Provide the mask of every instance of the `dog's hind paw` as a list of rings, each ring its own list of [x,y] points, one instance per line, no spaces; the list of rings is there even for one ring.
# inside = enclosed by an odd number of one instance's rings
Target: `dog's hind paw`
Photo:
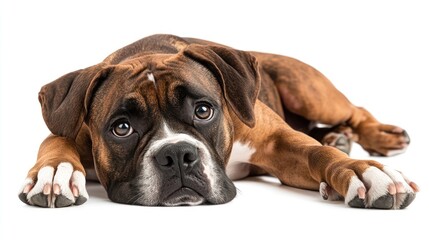
[[[367,124],[363,125],[357,129],[359,137],[358,143],[372,156],[392,156],[400,154],[405,152],[410,143],[410,138],[406,131],[401,128],[397,127],[393,125],[381,124]]]
[[[319,192],[323,199],[325,200],[329,200],[333,201],[342,200],[343,198],[340,194],[331,187],[325,182],[321,182],[319,186]]]
[[[80,205],[86,202],[88,198],[88,194],[85,187],[85,177],[83,173],[77,170],[73,171],[73,166],[69,163],[63,162],[58,165],[56,170],[50,166],[46,166],[40,169],[36,179],[28,178],[24,181],[24,186],[19,194],[20,200],[27,204],[42,207],[50,207],[54,208],[65,207],[73,205]]]
[[[350,154],[352,145],[352,140],[346,135],[342,133],[331,132],[326,135],[325,136],[322,140],[322,144],[327,146],[331,146],[334,147],[347,154]]]

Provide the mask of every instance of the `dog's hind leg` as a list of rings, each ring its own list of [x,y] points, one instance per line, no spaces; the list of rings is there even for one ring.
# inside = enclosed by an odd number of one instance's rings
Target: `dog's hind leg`
[[[383,124],[378,121],[365,109],[355,106],[338,90],[334,86],[324,75],[312,67],[295,59],[277,55],[254,53],[260,63],[260,69],[266,73],[277,88],[282,103],[285,109],[285,121],[288,122],[287,111],[302,117],[310,122],[321,123],[332,126],[345,125],[351,128],[353,137],[351,139],[357,142],[367,151],[372,155],[390,156],[403,152],[409,144],[410,140],[406,132],[398,126]],[[325,144],[329,133],[332,136],[338,131],[329,131],[322,134],[314,130],[305,132]],[[342,145],[344,137],[337,134],[334,145]]]

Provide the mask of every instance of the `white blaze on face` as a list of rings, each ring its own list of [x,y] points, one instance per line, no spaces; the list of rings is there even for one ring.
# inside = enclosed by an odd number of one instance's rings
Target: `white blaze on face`
[[[160,182],[162,181],[156,171],[156,167],[154,165],[154,161],[151,161],[152,157],[145,155],[143,160],[141,166],[143,170],[141,176],[140,176],[142,184],[139,191],[143,193],[142,198],[135,201],[142,204],[147,205],[158,205]]]
[[[149,81],[153,81],[151,82],[155,83],[155,79],[153,73],[149,72],[147,75]]]

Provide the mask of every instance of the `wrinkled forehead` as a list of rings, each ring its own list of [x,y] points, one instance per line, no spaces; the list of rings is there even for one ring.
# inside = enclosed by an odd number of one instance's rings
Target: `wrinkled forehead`
[[[161,69],[156,69],[148,73],[148,77],[156,88],[159,98],[165,98],[165,100],[179,100],[185,96],[193,98],[202,98],[206,97],[216,101],[220,101],[222,94],[219,84],[211,72],[200,64],[191,60],[183,62],[171,62],[167,63],[165,68]]]
[[[157,59],[149,58],[135,59],[112,67],[111,73],[108,77],[105,82],[101,84],[95,95],[91,109],[96,109],[104,117],[106,117],[118,109],[139,107],[141,111],[148,111],[152,108],[174,104],[178,106],[185,98],[202,99],[207,98],[219,105],[222,100],[222,92],[218,82],[210,71],[200,64],[185,57],[179,57],[163,56]]]

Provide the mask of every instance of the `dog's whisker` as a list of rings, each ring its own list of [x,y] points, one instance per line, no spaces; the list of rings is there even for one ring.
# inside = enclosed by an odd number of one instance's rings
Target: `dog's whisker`
[[[128,204],[135,205],[139,202],[140,199],[144,197],[144,193],[139,193],[135,195],[128,201]]]

